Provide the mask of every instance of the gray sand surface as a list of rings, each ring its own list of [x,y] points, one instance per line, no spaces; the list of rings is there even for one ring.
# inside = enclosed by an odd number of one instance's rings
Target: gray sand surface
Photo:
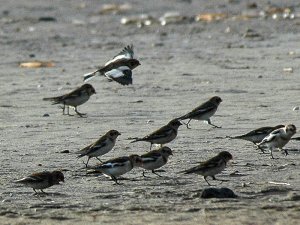
[[[298,16],[294,19],[255,18],[246,20],[229,18],[211,23],[189,21],[163,26],[156,24],[139,28],[134,25],[125,26],[120,23],[122,17],[145,13],[160,18],[165,12],[176,11],[188,17],[206,12],[224,12],[234,16],[251,10],[246,6],[250,1],[229,0],[219,1],[187,1],[181,0],[127,1],[133,6],[131,10],[115,14],[100,14],[101,5],[110,1],[84,0],[24,1],[13,0],[2,2],[0,6],[0,72],[0,144],[1,172],[0,183],[0,224],[217,224],[300,224],[300,159],[299,142],[291,141],[286,147],[290,153],[287,157],[278,151],[274,152],[275,160],[270,159],[269,154],[261,154],[251,143],[239,140],[231,140],[225,137],[242,134],[258,127],[292,123],[300,128],[299,111],[293,111],[294,107],[299,106],[300,36],[300,5],[298,1],[269,1],[276,6],[293,7]],[[161,178],[149,173],[148,178],[142,178],[142,169],[136,169],[123,176],[134,180],[124,180],[122,185],[114,185],[112,181],[102,176],[87,176],[81,159],[76,159],[75,152],[89,144],[111,129],[118,129],[122,134],[118,139],[115,148],[101,159],[105,160],[134,153],[141,154],[149,151],[149,144],[141,142],[130,144],[129,137],[143,136],[164,125],[172,119],[189,111],[216,94],[224,99],[212,121],[223,129],[215,129],[202,122],[192,121],[190,130],[180,126],[178,137],[168,146],[175,151]],[[133,86],[123,86],[99,76],[90,81],[97,92],[87,103],[79,107],[79,111],[87,114],[87,118],[64,116],[58,107],[41,99],[66,93],[83,84],[83,75],[103,64],[130,43],[134,43],[136,56],[140,59],[142,65],[133,71]],[[226,150],[230,152],[234,158],[225,171],[217,176],[227,182],[213,181],[216,187],[230,187],[239,197],[235,199],[200,199],[201,191],[208,186],[201,176],[183,175],[177,173]],[[64,184],[47,189],[48,196],[33,196],[32,189],[13,184],[14,180],[35,172],[63,168],[67,180]],[[53,61],[55,66],[51,68],[20,68],[18,63],[33,60]],[[268,7],[267,1],[257,1],[258,11]],[[39,17],[54,17],[56,21],[49,22],[39,21]],[[245,35],[248,28],[257,34],[250,37]],[[97,164],[97,159],[90,159],[90,165]],[[283,72],[284,68],[293,68],[293,72]],[[60,152],[70,150],[67,154]]]

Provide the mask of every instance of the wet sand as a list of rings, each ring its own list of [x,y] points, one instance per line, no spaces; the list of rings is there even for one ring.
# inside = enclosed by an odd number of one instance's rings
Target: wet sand
[[[135,25],[121,25],[121,17],[146,13],[158,18],[168,11],[176,11],[188,17],[206,12],[224,12],[230,15],[239,15],[243,12],[251,12],[244,1],[184,1],[176,0],[140,2],[129,1],[133,9],[117,14],[99,14],[103,2],[97,1],[52,1],[52,6],[46,1],[21,1],[13,0],[1,5],[0,34],[1,38],[0,141],[1,168],[0,189],[0,224],[205,224],[299,224],[300,157],[299,142],[291,141],[286,147],[290,153],[286,157],[278,151],[274,152],[275,160],[261,153],[250,143],[239,140],[231,140],[225,137],[242,134],[258,127],[292,123],[299,127],[299,111],[293,111],[294,107],[299,106],[299,40],[300,18],[290,19],[255,18],[246,20],[229,18],[211,23],[189,21],[163,26],[156,24],[140,28]],[[192,121],[190,130],[180,126],[178,137],[168,146],[175,151],[161,178],[149,173],[147,178],[143,178],[141,169],[136,168],[124,176],[132,180],[123,180],[121,185],[114,185],[112,181],[102,176],[87,176],[81,160],[76,159],[75,152],[89,144],[111,129],[118,129],[122,134],[118,139],[114,150],[103,156],[103,160],[134,153],[141,154],[149,151],[149,143],[129,143],[128,137],[143,136],[164,125],[172,119],[189,111],[214,95],[220,96],[223,100],[212,122],[223,127],[217,130],[202,122]],[[132,43],[135,47],[135,52],[142,65],[133,71],[133,85],[124,87],[99,76],[90,81],[97,92],[87,103],[79,107],[79,111],[87,114],[86,118],[63,116],[60,108],[41,99],[66,93],[83,84],[83,74],[90,72],[118,53],[123,47]],[[223,173],[216,177],[227,182],[212,181],[218,187],[229,187],[239,196],[234,199],[200,199],[201,191],[208,186],[201,176],[183,175],[177,173],[215,155],[221,151],[229,151],[235,159]],[[37,171],[63,169],[67,180],[64,184],[46,189],[48,196],[34,196],[31,189],[16,185],[12,181]],[[20,68],[18,63],[33,60],[53,61],[56,66],[49,68]],[[275,5],[294,8],[295,12],[300,12],[300,5],[295,1],[270,1]],[[267,7],[267,1],[258,1],[256,12]],[[55,21],[39,21],[39,17],[54,17]],[[97,159],[90,159],[91,165],[97,164]],[[284,72],[284,68],[292,68],[293,72]],[[246,35],[250,28],[255,35]],[[60,153],[67,150],[71,153]]]

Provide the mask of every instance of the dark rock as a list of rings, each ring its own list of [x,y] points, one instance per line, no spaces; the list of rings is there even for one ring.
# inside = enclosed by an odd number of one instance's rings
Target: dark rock
[[[52,17],[40,17],[38,20],[42,22],[56,22],[57,21],[56,18]]]
[[[231,189],[227,188],[207,188],[202,191],[201,198],[236,198],[237,196]]]
[[[64,151],[59,152],[61,153],[70,153],[70,151],[68,150],[64,150]]]

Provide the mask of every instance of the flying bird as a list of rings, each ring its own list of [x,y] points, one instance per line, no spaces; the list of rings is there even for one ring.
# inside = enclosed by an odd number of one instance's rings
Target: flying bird
[[[115,56],[104,65],[104,66],[97,70],[93,72],[84,75],[84,80],[85,82],[93,78],[98,72],[102,75],[106,76],[110,81],[115,81],[121,84],[122,85],[127,85],[132,84],[132,70],[136,68],[136,67],[140,65],[140,62],[136,59],[134,57],[133,45],[127,45],[121,52]]]

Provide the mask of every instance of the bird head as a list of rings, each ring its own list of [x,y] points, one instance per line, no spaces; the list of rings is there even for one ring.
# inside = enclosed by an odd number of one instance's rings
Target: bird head
[[[107,131],[109,132],[107,133],[109,137],[113,138],[114,139],[115,139],[120,135],[122,134],[116,130],[109,130],[111,131]]]
[[[172,127],[177,129],[178,127],[182,125],[182,124],[178,119],[174,119],[172,120],[167,124],[170,125]]]
[[[285,130],[286,128],[286,133],[291,134],[289,135],[294,135],[296,132],[296,126],[292,124],[288,124],[290,125],[286,125]]]
[[[52,174],[53,178],[55,182],[53,183],[59,184],[60,180],[62,182],[64,182],[64,176],[62,172],[60,171],[53,171]]]
[[[225,162],[229,162],[228,161],[233,159],[233,156],[227,151],[223,151],[219,153],[219,156],[223,158],[225,161]]]
[[[96,94],[96,92],[94,88],[91,84],[86,83],[86,84],[83,85],[82,88],[83,89],[87,92],[89,96],[94,95],[92,94]]]
[[[219,96],[215,96],[211,98],[210,101],[215,104],[218,105],[222,102],[222,100]]]
[[[168,147],[166,146],[164,146],[160,148],[161,154],[168,157],[168,156],[173,155],[173,154],[172,150]]]

